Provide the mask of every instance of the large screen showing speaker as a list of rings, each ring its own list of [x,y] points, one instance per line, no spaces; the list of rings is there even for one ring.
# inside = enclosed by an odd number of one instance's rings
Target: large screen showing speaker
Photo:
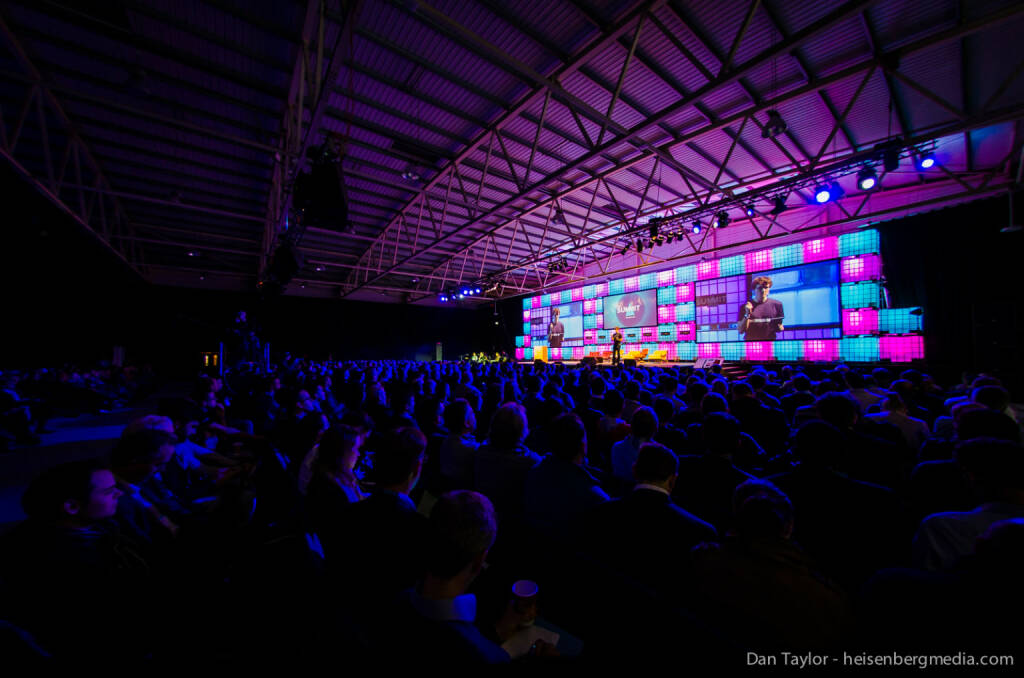
[[[698,359],[762,361],[787,360],[872,362],[881,361],[905,362],[924,358],[923,315],[920,308],[886,308],[879,235],[874,229],[859,229],[840,235],[830,235],[662,269],[525,298],[523,302],[523,335],[516,338],[518,359],[532,360],[535,348],[546,346],[549,361],[610,355],[614,327],[621,327],[625,337],[623,352],[640,360],[692,362]]]
[[[605,298],[603,307],[605,328],[614,329],[615,327],[630,328],[657,325],[657,293],[655,289],[612,296]]]

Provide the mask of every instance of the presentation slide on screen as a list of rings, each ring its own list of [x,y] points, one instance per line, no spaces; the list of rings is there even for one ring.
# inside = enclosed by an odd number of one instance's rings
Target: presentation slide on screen
[[[603,320],[605,329],[657,326],[657,290],[647,290],[608,297],[604,298],[604,316]]]

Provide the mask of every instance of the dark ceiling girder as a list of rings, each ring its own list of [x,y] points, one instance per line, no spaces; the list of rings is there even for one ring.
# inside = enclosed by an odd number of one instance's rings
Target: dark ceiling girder
[[[38,14],[45,7],[45,14],[55,17],[81,30],[92,32],[150,54],[211,74],[228,82],[281,99],[284,98],[285,92],[263,80],[202,59],[187,51],[172,47],[119,28],[75,9],[67,7],[51,0],[10,0]]]

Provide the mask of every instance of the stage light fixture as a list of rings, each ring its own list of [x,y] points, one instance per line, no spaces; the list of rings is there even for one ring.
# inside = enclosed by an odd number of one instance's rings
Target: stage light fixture
[[[665,243],[668,244],[672,244],[674,240],[675,236],[675,235],[670,233],[665,236]]]
[[[721,211],[716,214],[713,224],[714,228],[718,229],[725,228],[729,223],[730,219],[728,213],[725,211]]]
[[[639,253],[643,251],[644,246],[643,239],[639,238],[638,238],[636,242],[637,252]]]
[[[781,196],[778,196],[773,199],[773,207],[770,212],[773,216],[777,216],[786,210],[788,206],[786,205],[785,198]]]
[[[322,265],[316,265],[315,267],[315,271],[318,272],[323,272],[325,269],[326,268]]]
[[[481,288],[477,287],[474,291],[475,294],[481,294]]]
[[[744,211],[747,217],[752,217],[756,216],[757,212],[752,204],[745,205]]]
[[[659,234],[659,230],[661,219],[657,217],[652,217],[648,222],[650,236],[652,239],[657,238]]]
[[[196,258],[200,256],[200,252],[197,250],[190,250],[186,253],[188,257],[192,258]]]
[[[815,201],[819,204],[827,203],[833,197],[829,186],[825,185],[819,185],[815,191]]]
[[[700,221],[694,220],[691,225],[691,230],[693,234],[699,234],[702,227]]]
[[[628,242],[622,247],[621,254],[624,255],[628,253],[632,246],[632,243]]]
[[[894,172],[899,169],[900,159],[900,149],[898,145],[889,145],[883,152],[883,164],[886,172]]]
[[[768,119],[762,131],[762,137],[766,139],[776,137],[786,132],[788,128],[787,124],[782,118],[778,111],[773,109],[768,111]]]
[[[921,157],[918,162],[918,166],[922,169],[926,170],[934,167],[936,163],[936,159],[933,153],[929,153],[922,156]]]
[[[875,170],[870,167],[866,167],[859,172],[857,176],[857,185],[861,191],[869,191],[877,186],[877,175]]]
[[[441,294],[440,297],[440,301],[443,303],[448,301],[448,296],[444,294]]]

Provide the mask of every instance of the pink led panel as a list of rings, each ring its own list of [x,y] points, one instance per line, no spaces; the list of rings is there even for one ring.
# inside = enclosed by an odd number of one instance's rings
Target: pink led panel
[[[548,353],[549,360],[560,360],[562,357],[562,348],[549,348]]]
[[[571,289],[571,301],[579,301],[583,299],[583,288],[581,287]]]
[[[525,348],[516,348],[515,355],[516,359],[521,361],[525,359]]]
[[[524,337],[524,347],[530,347],[531,345],[531,337],[528,335]]]
[[[538,296],[532,298],[532,308],[540,308],[541,306],[541,298],[542,297]]]
[[[749,273],[759,271],[767,270],[772,268],[772,261],[771,250],[766,249],[753,252],[749,252],[744,255],[744,263],[746,272]]]
[[[596,316],[597,324],[597,328],[602,329],[604,328],[604,318],[603,314],[599,314]]]
[[[647,327],[641,329],[641,339],[646,342],[652,342],[656,340],[657,336],[657,327]]]
[[[676,286],[676,303],[684,303],[694,300],[694,287],[693,283],[687,283]]]
[[[593,344],[596,340],[596,329],[584,329],[584,342],[587,344]]]
[[[584,300],[583,305],[583,313],[586,315],[594,314],[596,311],[596,299],[591,299],[589,300]]]
[[[838,359],[838,354],[839,342],[836,340],[805,340],[803,355],[805,360],[823,360],[830,361]]]
[[[675,306],[658,306],[657,313],[658,322],[663,324],[672,322],[674,320],[675,312]]]
[[[878,311],[875,309],[849,309],[843,310],[843,335],[861,335],[876,334],[878,331]]]
[[[675,276],[675,271],[674,269],[657,272],[657,281],[658,287],[670,286],[674,284]]]
[[[695,338],[695,322],[682,322],[680,323],[676,323],[677,339],[679,341],[693,341]]]
[[[879,358],[884,359],[889,359],[895,362],[908,362],[915,359],[924,359],[924,353],[923,336],[917,335],[913,336],[881,336],[879,342]]]
[[[608,296],[609,292],[609,285],[607,282],[603,282],[596,285],[596,297],[604,297]]]
[[[671,361],[676,360],[677,356],[677,345],[674,343],[658,343],[658,349],[659,351],[663,350],[667,352],[666,359]]]
[[[752,361],[764,361],[774,359],[772,342],[747,342],[745,345],[745,359]]]
[[[584,347],[580,346],[572,347],[572,359],[582,359],[584,356]]]
[[[628,293],[632,292],[636,292],[639,288],[639,276],[633,276],[635,277],[626,278],[624,282],[624,292]]]
[[[838,251],[838,238],[835,236],[826,236],[828,237],[807,241],[803,243],[803,263],[809,263],[831,259],[839,258]]]
[[[698,343],[698,357],[703,358],[716,358],[720,357],[720,348],[718,343]]]
[[[841,282],[853,282],[865,280],[873,280],[881,278],[880,259],[877,254],[869,254],[861,256],[848,257],[841,260]]]
[[[523,322],[525,323],[530,322],[530,310],[524,310],[523,313]]]
[[[719,261],[715,258],[714,260],[699,262],[697,266],[697,276],[698,280],[702,280],[719,277]]]

